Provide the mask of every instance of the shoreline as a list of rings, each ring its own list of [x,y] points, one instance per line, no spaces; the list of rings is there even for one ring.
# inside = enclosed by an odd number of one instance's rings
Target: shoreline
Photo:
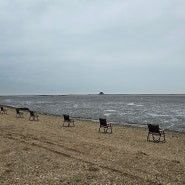
[[[141,125],[124,123],[108,122],[114,125],[115,127],[116,125],[119,126],[133,127],[136,128],[134,127],[139,128],[143,128],[147,129],[147,125],[143,125],[145,124]],[[99,120],[96,120],[84,118],[78,117],[71,117],[74,119],[78,120],[91,122],[95,123],[99,123]],[[51,116],[57,116],[63,118],[63,115],[58,115],[46,113],[38,111],[33,111],[35,112],[42,115]],[[170,132],[184,133],[185,135],[185,131],[179,131],[167,129],[163,129]],[[21,108],[22,107],[17,107],[5,105],[1,105],[3,106],[11,109]]]

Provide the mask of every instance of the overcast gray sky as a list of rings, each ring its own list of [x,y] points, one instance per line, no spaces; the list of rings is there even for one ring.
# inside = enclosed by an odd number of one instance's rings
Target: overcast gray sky
[[[185,93],[185,0],[0,0],[0,95],[21,94],[86,94],[103,92],[110,93]]]

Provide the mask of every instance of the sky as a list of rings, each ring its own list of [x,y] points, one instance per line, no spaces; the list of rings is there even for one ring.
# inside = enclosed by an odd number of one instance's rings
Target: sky
[[[65,94],[97,94],[101,91],[107,94],[136,94],[165,93],[169,94],[173,93],[184,94],[185,90],[185,0],[12,0],[0,0],[0,95],[12,95]]]

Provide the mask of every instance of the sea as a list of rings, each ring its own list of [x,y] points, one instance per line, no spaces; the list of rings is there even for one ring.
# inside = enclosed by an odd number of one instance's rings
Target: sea
[[[118,94],[108,94],[100,95],[90,94],[88,95],[29,95],[21,96],[0,96],[0,105],[5,106],[9,106],[19,108],[28,108],[31,110],[44,114],[63,116],[63,114],[69,114],[70,117],[93,121],[98,122],[99,118],[106,118],[108,122],[113,124],[126,125],[131,125],[137,127],[146,127],[148,123],[155,124],[159,124],[161,128],[181,132],[185,132],[185,94],[180,95],[180,94],[163,95],[156,94],[152,95],[148,95]]]

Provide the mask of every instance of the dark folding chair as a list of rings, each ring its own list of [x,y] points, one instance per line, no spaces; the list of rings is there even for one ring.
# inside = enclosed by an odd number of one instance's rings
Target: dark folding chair
[[[104,118],[99,118],[100,125],[99,128],[99,133],[102,127],[104,129],[104,133],[107,133],[108,129],[110,129],[110,133],[112,133],[112,125],[110,123],[108,124],[106,119]]]
[[[34,120],[38,121],[38,117],[39,117],[37,114],[32,111],[30,111],[30,115],[29,120],[36,121]]]
[[[147,127],[148,125],[148,132],[147,141],[150,141],[150,134],[152,137],[152,141],[156,142],[160,142],[161,137],[163,137],[163,138],[162,142],[166,142],[164,130],[159,128],[159,125],[148,124]],[[154,137],[157,136],[157,139]]]
[[[74,127],[74,120],[69,118],[69,115],[68,114],[64,114],[63,116],[64,118],[63,127],[66,121],[68,123],[68,127],[69,127],[71,123]]]
[[[7,110],[2,107],[1,108],[0,113],[5,114],[7,114]]]
[[[17,107],[16,110],[16,117],[19,118],[23,118],[23,112],[21,112]]]

